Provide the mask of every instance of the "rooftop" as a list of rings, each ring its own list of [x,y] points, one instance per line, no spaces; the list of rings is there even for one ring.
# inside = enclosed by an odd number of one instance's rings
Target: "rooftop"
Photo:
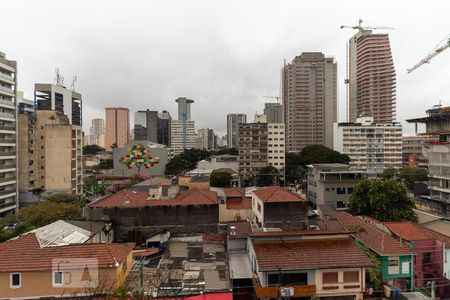
[[[306,202],[306,200],[298,195],[291,192],[284,188],[277,186],[263,188],[253,191],[253,192],[259,199],[265,203],[269,203],[298,202]]]
[[[351,267],[372,267],[372,261],[363,251],[359,249],[354,240],[349,236],[344,238],[311,239],[305,240],[279,241],[262,241],[254,240],[253,245],[259,269],[265,271],[281,269],[282,270],[311,269],[321,269]]]
[[[134,247],[134,243],[118,244],[101,244],[91,243],[49,247],[41,247],[35,233],[30,232],[19,237],[0,244],[0,272],[50,270],[54,259],[97,259],[99,267],[105,268],[116,267],[118,263],[122,263]]]
[[[411,222],[407,221],[402,221],[404,222],[385,222],[384,225],[395,235],[405,240],[409,241],[422,240],[426,240],[431,238],[425,233],[424,233],[422,229]]]
[[[149,199],[149,193],[141,191],[133,191],[129,189],[126,189],[119,192],[108,195],[90,204],[89,207],[94,208],[123,207],[134,207],[157,206],[173,206],[196,205],[211,205],[218,204],[218,200],[217,193],[211,191],[199,189],[193,189],[179,193],[174,199],[160,200],[153,200]]]

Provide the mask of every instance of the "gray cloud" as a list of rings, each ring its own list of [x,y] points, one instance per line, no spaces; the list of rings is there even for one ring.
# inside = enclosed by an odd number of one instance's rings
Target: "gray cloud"
[[[405,69],[418,61],[449,33],[450,22],[446,14],[450,7],[449,1],[309,1],[75,1],[33,1],[14,0],[2,1],[3,23],[8,25],[8,30],[2,30],[0,50],[19,63],[19,88],[31,98],[34,82],[53,82],[55,66],[61,69],[69,86],[73,74],[78,76],[77,89],[84,97],[85,129],[89,126],[90,118],[104,116],[104,106],[127,106],[133,112],[139,109],[167,109],[176,117],[175,97],[185,96],[195,99],[193,115],[198,127],[210,127],[223,135],[226,125],[226,113],[231,112],[245,112],[251,117],[257,111],[261,111],[266,100],[262,95],[279,95],[280,71],[284,59],[290,61],[303,51],[321,51],[337,59],[339,71],[339,88],[340,120],[345,119],[345,44],[354,31],[338,29],[341,24],[354,25],[360,17],[369,24],[392,26],[396,28],[391,32],[391,45],[397,72],[397,120],[424,115],[424,110],[441,100],[444,105],[450,105],[449,73],[450,51],[434,59],[432,63],[408,75]],[[413,133],[413,127],[406,124],[404,133]]]

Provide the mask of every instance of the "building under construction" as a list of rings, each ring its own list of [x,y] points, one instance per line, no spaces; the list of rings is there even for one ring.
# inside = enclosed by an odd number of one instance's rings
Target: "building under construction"
[[[430,196],[422,196],[422,200],[431,208],[436,212],[448,217],[450,214],[450,130],[450,106],[446,107],[437,106],[426,111],[427,117],[418,118],[407,120],[407,122],[416,124],[416,134],[417,132],[417,124],[421,123],[426,125],[426,134],[438,136],[437,140],[429,142],[424,145],[424,155],[428,158],[429,180],[429,186]]]

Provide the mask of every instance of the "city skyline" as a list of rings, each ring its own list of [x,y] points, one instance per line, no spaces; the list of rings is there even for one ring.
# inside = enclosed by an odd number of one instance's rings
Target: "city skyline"
[[[358,18],[362,18],[365,25],[393,26],[395,30],[381,30],[376,32],[389,33],[397,80],[397,120],[402,122],[405,134],[413,133],[413,126],[406,124],[404,120],[417,115],[416,111],[424,111],[441,100],[444,106],[450,104],[450,91],[444,91],[446,70],[442,66],[450,61],[449,55],[443,55],[409,75],[405,70],[418,62],[446,35],[447,19],[444,14],[450,4],[436,1],[433,6],[424,6],[418,1],[409,3],[409,14],[421,17],[421,23],[411,18],[402,18],[398,16],[403,10],[403,3],[380,2],[359,6],[354,2],[336,4],[328,0],[312,4],[287,2],[282,6],[263,1],[255,12],[251,3],[213,5],[206,2],[197,2],[155,5],[137,1],[137,7],[124,8],[119,2],[108,2],[108,12],[99,15],[101,4],[92,4],[90,11],[84,11],[84,22],[80,23],[66,14],[53,14],[51,20],[37,20],[40,13],[53,6],[53,0],[37,4],[17,1],[4,4],[5,10],[20,11],[22,19],[16,30],[3,33],[3,50],[10,59],[18,61],[19,77],[18,89],[24,91],[26,98],[31,98],[35,82],[53,82],[55,67],[59,67],[65,78],[65,86],[70,87],[73,75],[77,75],[76,90],[85,96],[83,112],[85,132],[92,118],[103,116],[105,106],[127,106],[132,113],[142,109],[176,111],[175,98],[185,96],[196,100],[196,106],[191,115],[199,128],[213,128],[221,137],[226,131],[226,115],[230,112],[241,112],[253,116],[256,107],[261,113],[267,99],[262,96],[279,96],[280,74],[284,59],[288,62],[304,51],[320,51],[335,58],[338,65],[338,96],[339,108],[338,121],[345,121],[346,94],[344,82],[346,42],[357,30],[339,29],[340,25],[357,25]],[[318,11],[324,7],[337,11],[325,20],[317,13],[309,14],[300,19],[294,16],[302,10]],[[68,2],[64,9],[73,11],[74,17],[80,9],[75,2]],[[25,43],[39,45],[31,53]],[[14,14],[6,15],[5,23],[12,23]],[[427,34],[416,37],[419,29]],[[165,30],[164,36],[160,30],[163,26]],[[147,28],[142,34],[140,28]]]

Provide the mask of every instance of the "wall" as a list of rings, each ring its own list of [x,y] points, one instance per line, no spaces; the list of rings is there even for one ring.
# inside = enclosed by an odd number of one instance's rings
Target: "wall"
[[[302,229],[306,229],[308,225],[307,212],[307,207],[306,202],[287,202],[283,203],[264,203],[264,227],[274,227],[281,228],[284,230]]]
[[[315,280],[317,295],[320,296],[354,296],[358,299],[363,299],[363,293],[365,289],[365,268],[347,268],[345,269],[326,269],[316,270],[315,275]],[[323,272],[338,272],[338,283],[323,284]],[[354,282],[348,282],[344,283],[344,272],[348,272],[353,271],[359,271],[359,280]]]
[[[219,220],[220,222],[224,222],[240,220],[252,220],[252,209],[228,209],[226,203],[219,205]]]
[[[147,235],[163,228],[169,230],[173,234],[213,233],[217,232],[217,226],[219,219],[219,211],[218,204],[214,205],[200,205],[170,206],[154,206],[121,208],[87,208],[86,212],[88,220],[100,220],[111,219],[114,230],[114,239],[118,242],[134,242],[141,243]]]

